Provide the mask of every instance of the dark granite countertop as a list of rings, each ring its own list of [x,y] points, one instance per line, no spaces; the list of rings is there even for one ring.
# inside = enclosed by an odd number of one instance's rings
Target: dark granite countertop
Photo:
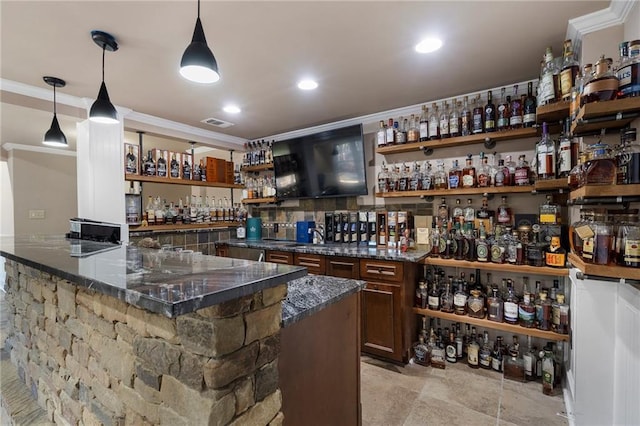
[[[126,302],[169,317],[177,316],[263,290],[302,277],[307,273],[305,268],[292,266],[182,252],[158,250],[85,241],[68,240],[61,236],[38,236],[34,237],[0,237],[0,254],[4,257],[67,280],[71,282],[117,298]]]
[[[286,298],[282,303],[282,322],[283,328],[303,319],[323,309],[327,306],[333,304],[350,295],[361,290],[366,285],[365,281],[310,274],[304,277],[288,282],[288,293]]]
[[[398,250],[387,249],[351,244],[341,244],[337,243],[321,244],[316,244],[296,243],[295,241],[273,240],[243,240],[234,239],[227,241],[222,241],[216,244],[227,244],[230,246],[284,251],[308,254],[316,254],[334,256],[339,256],[385,260],[390,260],[412,262],[419,262],[428,256],[428,252],[424,250],[409,250],[405,252]]]

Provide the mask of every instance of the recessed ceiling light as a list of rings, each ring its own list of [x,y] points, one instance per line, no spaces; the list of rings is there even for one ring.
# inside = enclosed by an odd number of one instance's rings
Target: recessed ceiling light
[[[436,38],[425,38],[415,46],[415,50],[419,53],[430,53],[435,51],[441,48],[443,43],[440,39]]]
[[[228,105],[223,108],[223,109],[225,112],[234,114],[242,112],[240,111],[242,110],[238,107],[234,105]]]
[[[298,88],[302,90],[313,90],[317,88],[319,84],[315,81],[310,79],[304,79],[306,80],[301,80],[298,84]]]

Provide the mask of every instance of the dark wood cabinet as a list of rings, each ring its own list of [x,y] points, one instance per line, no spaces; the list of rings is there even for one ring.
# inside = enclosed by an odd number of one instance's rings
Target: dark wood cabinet
[[[266,262],[269,262],[289,265],[293,265],[293,259],[294,257],[292,252],[278,251],[274,251],[270,250],[266,252]]]
[[[224,257],[228,257],[228,248],[227,244],[216,244],[215,249],[216,249],[215,254],[217,256]]]
[[[324,275],[326,270],[325,266],[326,262],[326,256],[322,255],[314,254],[294,253],[294,265],[306,267],[310,274]]]
[[[358,258],[326,256],[326,275],[351,279],[360,279],[360,261]]]
[[[362,311],[361,318],[361,339],[362,351],[371,354],[398,361],[403,361],[402,322],[401,290],[400,286],[373,282],[368,282],[366,286],[361,293],[361,306]]]

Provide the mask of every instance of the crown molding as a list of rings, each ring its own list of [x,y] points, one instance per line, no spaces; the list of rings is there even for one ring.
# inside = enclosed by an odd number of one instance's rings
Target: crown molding
[[[608,8],[575,18],[568,21],[568,26],[566,35],[566,39],[570,39],[574,41],[581,40],[584,35],[590,33],[614,26],[624,24],[631,10],[637,2],[633,0],[612,0]]]
[[[0,78],[0,90],[9,92],[29,97],[52,102],[53,100],[52,89],[33,86],[19,82]],[[61,104],[83,109],[87,108],[84,99],[86,99],[62,93],[58,90],[56,92],[56,100],[57,104]]]
[[[76,157],[76,152],[62,148],[59,149],[40,146],[10,143],[6,143],[2,145],[3,149],[9,152],[14,151],[26,151],[42,153],[52,155],[58,155],[65,156]]]

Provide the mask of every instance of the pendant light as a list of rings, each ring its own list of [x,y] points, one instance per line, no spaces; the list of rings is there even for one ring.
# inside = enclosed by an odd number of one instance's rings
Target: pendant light
[[[104,80],[104,74],[105,52],[107,51],[115,52],[118,48],[117,42],[113,36],[107,33],[96,30],[92,30],[91,35],[93,40],[102,50],[102,81],[98,95],[90,110],[89,119],[95,122],[111,124],[115,124],[119,122],[116,109],[110,101],[106,86]]]
[[[186,49],[182,57],[180,67],[180,74],[188,80],[200,83],[216,83],[220,78],[217,62],[212,52],[208,47],[200,18],[200,0],[198,0],[197,19],[191,43]]]
[[[55,147],[62,147],[66,148],[68,145],[67,140],[64,134],[61,130],[59,124],[56,113],[56,87],[64,87],[66,84],[64,80],[54,77],[48,76],[44,76],[43,79],[47,84],[53,87],[54,98],[54,114],[50,129],[46,132],[42,143],[45,145]]]

